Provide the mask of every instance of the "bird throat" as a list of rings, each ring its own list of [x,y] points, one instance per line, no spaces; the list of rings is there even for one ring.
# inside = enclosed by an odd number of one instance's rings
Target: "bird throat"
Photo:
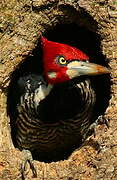
[[[52,88],[51,86],[41,88],[36,95],[36,93],[35,94],[35,106],[37,110],[38,116],[39,117],[38,119],[43,122],[49,124],[47,123],[52,124],[57,123],[61,121],[68,121],[77,116],[81,112],[87,108],[87,104],[91,107],[93,102],[90,103],[90,106],[88,99],[90,99],[91,94],[95,93],[91,91],[94,91],[90,88],[89,81],[86,80],[86,81],[78,83],[78,84],[69,83],[56,85]],[[40,98],[40,103],[39,101]]]
[[[58,123],[65,121],[68,121],[75,118],[75,117],[81,113],[81,117],[83,110],[86,114],[86,110],[88,112],[95,100],[95,96],[93,99],[91,94],[95,94],[94,93],[90,85],[90,81],[88,80],[79,81],[79,82],[74,81],[74,82],[70,81],[65,83],[61,83],[53,86],[49,84],[47,85],[42,78],[35,77],[31,76],[32,77],[28,77],[28,81],[25,77],[24,83],[26,88],[26,91],[22,97],[21,95],[21,105],[27,109],[28,115],[28,116],[33,118],[38,122],[49,124],[53,124]],[[33,81],[36,79],[37,82]],[[92,98],[92,102],[90,102],[91,100]],[[36,87],[35,85],[36,82]]]

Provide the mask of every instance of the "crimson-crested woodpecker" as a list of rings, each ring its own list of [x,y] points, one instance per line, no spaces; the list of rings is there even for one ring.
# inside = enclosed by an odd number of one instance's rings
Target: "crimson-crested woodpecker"
[[[94,90],[88,77],[103,74],[109,73],[109,70],[105,67],[89,62],[89,57],[84,53],[80,50],[65,44],[49,41],[45,38],[41,36],[41,41],[43,53],[43,59],[42,57],[43,67],[43,74],[38,75],[33,73],[19,78],[18,83],[18,91],[20,91],[20,95],[19,102],[17,105],[16,135],[16,139],[17,147],[22,150],[27,149],[36,153],[38,157],[43,154],[48,157],[52,155],[52,156],[58,152],[63,153],[73,146],[74,148],[76,144],[80,144],[89,130],[91,124],[95,121],[94,116],[94,108],[96,100],[96,95]]]

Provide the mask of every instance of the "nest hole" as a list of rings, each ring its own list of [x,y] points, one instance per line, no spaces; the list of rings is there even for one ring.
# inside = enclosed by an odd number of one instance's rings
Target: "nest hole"
[[[100,64],[106,66],[108,66],[106,59],[106,57],[102,54],[101,45],[101,39],[100,35],[96,33],[91,31],[84,27],[81,27],[74,23],[70,23],[72,24],[61,24],[57,25],[52,29],[47,31],[44,35],[46,38],[52,41],[69,44],[70,45],[78,48],[84,52],[90,57],[90,61],[94,63]],[[42,54],[40,45],[40,41],[37,46],[33,51],[31,56],[27,57],[23,63],[19,66],[19,68],[14,71],[12,75],[12,79],[9,87],[7,108],[9,116],[10,116],[11,130],[11,134],[14,146],[17,147],[15,138],[16,132],[15,126],[16,116],[17,116],[14,110],[16,108],[17,104],[17,90],[16,83],[19,77],[30,73],[42,73],[43,69],[42,63],[41,58],[42,60]],[[93,83],[93,88],[95,89],[97,98],[96,111],[96,117],[97,117],[104,114],[107,107],[108,107],[110,96],[110,76],[108,75],[100,75],[102,76],[91,77],[92,85]],[[56,157],[52,157],[46,158],[48,157],[43,157],[38,159],[39,160],[47,162],[56,161],[63,159],[67,159],[69,156],[73,151],[75,149],[81,145],[82,144],[76,144],[78,145],[70,149],[66,152],[61,154]],[[34,153],[33,155],[35,159],[37,159]]]

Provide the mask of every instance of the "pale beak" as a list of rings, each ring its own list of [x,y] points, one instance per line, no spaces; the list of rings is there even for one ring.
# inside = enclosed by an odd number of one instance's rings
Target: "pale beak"
[[[75,60],[73,61],[69,63],[68,62],[67,68],[68,68],[66,73],[67,73],[70,78],[71,79],[75,77],[86,75],[90,76],[104,74],[110,73],[110,70],[107,68],[103,66],[97,64],[86,62],[84,62]]]

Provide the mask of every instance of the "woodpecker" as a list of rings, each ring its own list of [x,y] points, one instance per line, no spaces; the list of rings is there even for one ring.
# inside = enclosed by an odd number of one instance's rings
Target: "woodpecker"
[[[21,150],[25,149],[35,153],[38,156],[44,155],[46,157],[54,156],[57,152],[62,153],[70,148],[82,143],[85,138],[84,138],[93,122],[95,122],[94,113],[94,109],[96,101],[96,94],[94,90],[90,81],[89,77],[92,76],[109,73],[108,68],[100,65],[89,62],[89,57],[85,53],[78,49],[69,45],[51,41],[47,40],[45,37],[41,37],[41,43],[43,54],[42,60],[43,66],[43,73],[41,74],[36,73],[25,75],[19,78],[17,82],[18,86],[18,91],[20,95],[16,108],[17,113],[16,122],[16,141],[17,147]]]

